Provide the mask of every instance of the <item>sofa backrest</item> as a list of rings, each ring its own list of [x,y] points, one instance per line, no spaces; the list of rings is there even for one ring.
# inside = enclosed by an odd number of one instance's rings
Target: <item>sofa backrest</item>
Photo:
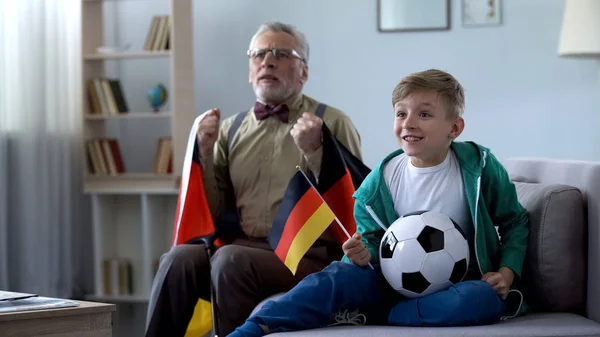
[[[526,193],[551,194],[549,198],[537,198],[537,200],[545,200],[553,205],[563,205],[558,209],[563,209],[570,215],[562,216],[546,207],[545,214],[541,208],[544,204],[536,205],[532,202],[529,206],[533,214],[537,213],[539,217],[546,216],[555,217],[552,222],[539,220],[536,224],[540,226],[552,223],[554,232],[537,232],[543,234],[538,243],[537,251],[530,253],[532,259],[539,258],[546,259],[540,265],[544,269],[542,274],[534,275],[535,271],[531,269],[531,277],[548,277],[563,271],[566,275],[572,270],[559,260],[566,260],[575,263],[574,255],[566,256],[556,256],[561,253],[543,241],[544,236],[552,233],[553,240],[557,241],[560,233],[568,236],[558,244],[565,246],[569,240],[575,240],[573,236],[579,235],[577,226],[573,231],[559,224],[569,221],[569,226],[573,226],[573,221],[568,219],[578,218],[576,202],[568,201],[569,198],[579,199],[572,186],[579,191],[583,205],[584,232],[587,239],[581,246],[586,246],[587,256],[577,260],[586,264],[586,316],[600,323],[600,167],[600,162],[592,162],[537,158],[509,158],[502,161],[509,174],[513,180],[534,184],[548,185],[539,186],[533,191],[525,191],[525,184],[516,183],[520,196],[527,203]],[[560,290],[568,294],[580,285],[574,284],[569,286],[562,284],[563,289],[552,289],[556,292]],[[570,254],[578,254],[578,249],[571,248],[566,251]],[[545,258],[555,258],[555,264]],[[562,282],[566,279],[558,279],[555,275],[554,279]],[[551,268],[558,268],[554,272],[547,269]],[[562,186],[548,186],[549,185],[564,185]]]
[[[533,183],[518,182],[518,178],[514,178],[519,201],[528,211],[530,222],[530,229],[526,261],[523,267],[523,283],[522,288],[525,299],[533,310],[545,312],[571,312],[585,315],[586,293],[586,265],[587,247],[586,228],[584,216],[584,203],[582,194],[577,188],[565,185],[555,184]]]

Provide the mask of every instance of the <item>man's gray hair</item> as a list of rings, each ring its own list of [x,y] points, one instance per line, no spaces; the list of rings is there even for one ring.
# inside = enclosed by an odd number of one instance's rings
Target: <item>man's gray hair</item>
[[[298,50],[296,51],[304,58],[304,62],[308,64],[309,54],[309,45],[303,33],[297,30],[295,26],[277,21],[269,21],[261,25],[250,41],[250,46],[251,48],[257,38],[264,33],[269,32],[283,32],[288,34],[292,36],[296,41],[297,46]]]

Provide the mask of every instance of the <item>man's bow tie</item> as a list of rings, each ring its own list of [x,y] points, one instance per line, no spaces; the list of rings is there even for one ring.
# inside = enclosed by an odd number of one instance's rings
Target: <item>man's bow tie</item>
[[[269,116],[273,116],[277,118],[284,123],[288,123],[288,119],[289,111],[288,106],[284,104],[272,107],[263,104],[259,102],[256,102],[254,108],[254,112],[256,116],[257,120],[263,120],[269,117]]]

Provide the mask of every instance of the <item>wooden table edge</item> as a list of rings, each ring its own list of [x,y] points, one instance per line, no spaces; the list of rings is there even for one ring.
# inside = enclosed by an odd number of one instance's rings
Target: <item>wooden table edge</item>
[[[11,312],[0,313],[0,322],[13,321],[17,320],[46,318],[76,315],[92,314],[97,313],[110,313],[116,311],[116,305],[114,304],[73,300],[69,301],[79,302],[79,306],[74,307],[42,309],[25,311]]]

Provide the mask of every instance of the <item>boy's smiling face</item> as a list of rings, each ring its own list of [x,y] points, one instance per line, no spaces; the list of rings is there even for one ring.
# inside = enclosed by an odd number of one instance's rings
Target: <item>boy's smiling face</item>
[[[418,167],[427,167],[440,164],[445,158],[451,142],[461,134],[464,128],[464,120],[460,117],[451,117],[443,98],[437,92],[430,90],[413,91],[403,99],[398,101],[394,106],[395,117],[394,130],[396,137],[404,151],[411,159],[412,164]]]

